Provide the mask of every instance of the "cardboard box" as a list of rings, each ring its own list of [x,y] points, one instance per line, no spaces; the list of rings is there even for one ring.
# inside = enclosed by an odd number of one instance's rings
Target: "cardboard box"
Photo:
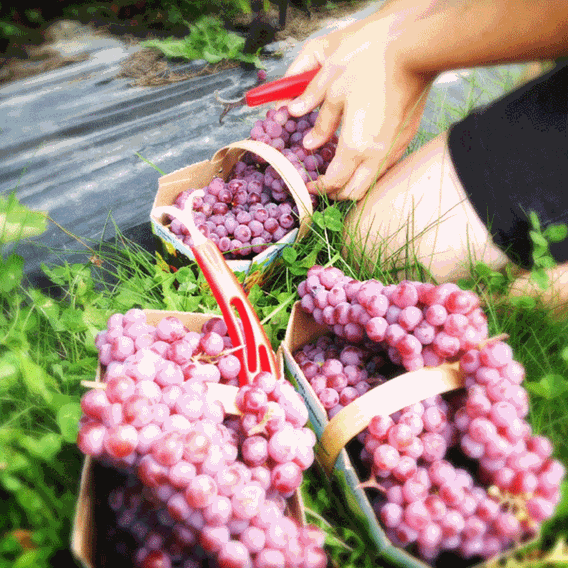
[[[342,494],[352,516],[363,531],[361,535],[367,543],[375,549],[381,557],[396,566],[407,568],[432,568],[432,566],[391,543],[377,520],[373,507],[361,486],[361,481],[344,446],[350,440],[365,429],[371,417],[377,414],[389,414],[434,395],[462,387],[463,382],[456,364],[447,365],[436,369],[424,369],[398,376],[372,389],[345,408],[330,421],[327,417],[327,413],[293,356],[296,350],[324,335],[332,335],[326,326],[317,324],[312,317],[301,309],[297,301],[293,307],[285,339],[279,350],[279,355],[283,358],[286,369],[307,405],[311,424],[318,438],[317,459],[322,468]],[[472,565],[472,561],[461,561],[456,557],[448,566],[459,568]],[[491,560],[492,564],[498,558],[505,558],[519,549],[512,549]],[[518,548],[523,548],[530,543],[526,542]],[[486,563],[480,563],[476,568],[481,568]]]
[[[311,200],[304,182],[296,169],[279,151],[264,143],[251,140],[243,140],[220,149],[210,160],[203,161],[173,172],[160,178],[158,191],[155,198],[150,216],[153,231],[162,249],[164,264],[178,268],[195,260],[190,248],[168,229],[167,214],[163,207],[172,207],[177,196],[185,190],[205,188],[215,176],[227,180],[236,162],[248,151],[260,156],[276,169],[286,184],[298,208],[300,222],[298,227],[292,230],[279,241],[251,259],[228,260],[227,263],[234,272],[248,274],[266,270],[281,254],[284,247],[292,244],[307,232],[313,211]]]
[[[97,514],[95,503],[95,495],[101,492],[96,490],[105,487],[104,480],[98,479],[95,473],[96,461],[87,455],[84,462],[80,480],[79,492],[71,534],[71,550],[75,558],[86,568],[103,568],[96,564],[97,553],[97,533],[95,521]],[[220,317],[216,314],[203,314],[155,310],[144,310],[147,316],[147,323],[155,325],[165,317],[172,316],[178,317],[190,331],[201,331],[202,325],[212,317]],[[298,491],[288,502],[289,513],[303,526],[305,522],[304,510],[300,492]],[[233,403],[234,409],[234,398],[238,389],[227,385],[212,383],[213,388],[222,400],[226,410]],[[105,369],[99,364],[96,375],[96,382],[101,382]]]

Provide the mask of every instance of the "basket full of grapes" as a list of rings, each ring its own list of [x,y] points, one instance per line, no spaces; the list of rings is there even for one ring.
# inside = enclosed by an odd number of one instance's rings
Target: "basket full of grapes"
[[[409,281],[387,286],[376,280],[357,281],[336,268],[315,266],[299,286],[300,301],[294,307],[282,350],[286,364],[309,408],[310,420],[319,439],[317,456],[321,466],[344,491],[352,512],[381,556],[400,566],[470,566],[503,556],[537,538],[541,524],[555,513],[565,472],[546,436],[534,435],[528,422],[529,398],[522,384],[525,374],[522,365],[516,361],[505,337],[488,337],[487,319],[476,294],[449,283],[438,285]]]
[[[324,535],[317,527],[305,524],[298,491],[304,472],[313,462],[315,435],[307,426],[308,414],[303,400],[289,383],[277,375],[261,370],[247,385],[240,385],[241,364],[223,318],[208,315],[133,309],[123,314],[114,314],[96,340],[100,363],[96,381],[89,383],[80,403],[83,411],[77,442],[79,449],[86,455],[72,536],[72,552],[88,568],[108,565],[107,547],[117,547],[123,568],[191,568],[210,565],[220,568],[267,568],[273,566],[302,566],[306,568],[326,568],[327,558],[323,548]],[[93,524],[103,518],[104,526]]]
[[[335,143],[331,142],[316,151],[306,151],[302,145],[303,136],[315,122],[317,111],[299,119],[291,117],[285,107],[277,111],[272,109],[268,111],[265,119],[257,121],[251,130],[251,138],[230,145],[218,151],[211,159],[178,170],[160,178],[158,191],[152,208],[151,219],[154,232],[159,238],[171,264],[176,265],[173,259],[177,254],[179,264],[193,258],[190,248],[192,241],[186,226],[173,208],[183,211],[190,209],[199,230],[216,244],[234,271],[248,273],[253,266],[268,265],[276,258],[283,247],[302,237],[306,231],[317,199],[307,191],[306,184],[325,171],[335,152]],[[191,194],[200,190],[204,193],[193,200]]]

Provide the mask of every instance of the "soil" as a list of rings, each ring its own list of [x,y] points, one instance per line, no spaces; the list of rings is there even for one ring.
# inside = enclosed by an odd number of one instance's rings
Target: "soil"
[[[157,35],[150,29],[145,37],[142,33],[131,34],[128,27],[104,22],[85,25],[75,21],[59,20],[50,25],[42,34],[43,40],[40,44],[23,47],[24,56],[0,57],[0,84],[29,77],[87,59],[90,55],[83,53],[65,56],[52,47],[57,42],[79,38],[84,40],[90,36],[99,36],[116,37],[130,45]],[[214,65],[207,65],[196,71],[179,71],[160,54],[151,49],[142,49],[125,59],[119,77],[132,78],[132,84],[138,86],[156,86],[184,80],[194,76],[211,74],[239,65],[235,62],[227,61]],[[313,8],[310,14],[291,6],[288,11],[286,29],[276,32],[276,40],[281,41],[283,45],[291,47],[325,26],[360,10],[369,4],[369,0],[356,0],[334,3],[333,9]],[[234,23],[236,27],[243,29],[249,25],[251,17],[247,16]],[[274,10],[267,13],[270,19],[277,19],[278,13]]]

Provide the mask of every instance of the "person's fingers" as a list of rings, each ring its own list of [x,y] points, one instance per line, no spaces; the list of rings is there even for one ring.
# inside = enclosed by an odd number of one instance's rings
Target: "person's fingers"
[[[324,64],[319,71],[311,81],[303,93],[292,101],[288,106],[291,115],[298,117],[304,115],[311,111],[322,103],[324,99],[329,98],[330,91],[340,72],[337,68],[328,64]]]
[[[375,160],[367,160],[361,163],[351,178],[343,188],[338,191],[335,198],[338,200],[354,200],[358,201],[364,197],[371,187],[373,187],[386,171],[386,169],[380,169],[380,164]]]
[[[357,151],[351,150],[345,148],[340,152],[341,140],[336,155],[329,165],[324,175],[320,176],[316,181],[317,187],[320,192],[324,192],[332,197],[347,184],[349,180],[353,175],[360,163],[361,157]]]
[[[306,187],[307,187],[309,193],[317,196],[324,195],[331,199],[336,199],[336,196],[340,189],[329,189],[324,186],[322,179],[322,175],[315,180],[308,183]]]
[[[328,141],[338,128],[341,122],[343,106],[342,102],[331,102],[329,98],[326,98],[320,107],[317,119],[313,127],[303,138],[303,144],[306,149],[311,150],[318,148]]]
[[[297,74],[322,66],[326,58],[324,53],[325,47],[321,40],[315,40],[306,44],[302,49],[296,58],[288,68],[284,76],[288,76]]]

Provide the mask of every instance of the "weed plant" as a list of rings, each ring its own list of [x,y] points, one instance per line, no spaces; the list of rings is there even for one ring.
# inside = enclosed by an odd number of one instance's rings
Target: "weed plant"
[[[255,54],[243,54],[245,39],[241,36],[227,30],[219,18],[212,16],[203,16],[189,26],[189,34],[181,39],[171,38],[163,40],[156,39],[141,42],[142,47],[151,48],[159,51],[169,59],[178,60],[195,60],[204,59],[210,64],[216,64],[223,60],[235,60],[255,64],[256,68],[262,66],[259,57]]]
[[[80,413],[81,381],[93,379],[98,359],[93,339],[111,314],[138,307],[209,313],[220,313],[202,274],[192,264],[173,272],[163,270],[150,253],[118,234],[112,243],[81,241],[80,248],[89,252],[89,261],[42,267],[54,290],[34,289],[25,283],[23,261],[11,248],[13,243],[42,234],[48,220],[47,214],[29,211],[12,196],[0,199],[0,499],[0,568],[42,568],[52,565],[57,552],[68,548],[82,459],[74,445]],[[554,316],[539,299],[511,296],[508,292],[514,274],[494,271],[484,264],[472,262],[470,276],[459,284],[474,290],[483,297],[492,335],[507,332],[516,357],[527,369],[526,385],[531,397],[530,421],[535,432],[551,437],[559,458],[568,465],[568,385],[565,378],[568,370],[568,321]],[[247,292],[275,348],[283,339],[293,303],[297,298],[297,287],[313,264],[333,265],[358,279],[376,278],[390,284],[405,276],[433,282],[430,272],[413,257],[411,240],[403,254],[376,250],[379,261],[373,265],[357,263],[355,245],[345,246],[343,219],[353,205],[323,200],[306,238],[284,250],[280,262]],[[316,468],[307,473],[303,491],[308,520],[324,528],[332,566],[360,567],[383,566],[332,488]],[[514,566],[542,566],[568,562],[568,552],[563,544],[568,516],[568,500],[565,488],[555,517],[545,525],[542,539],[531,551],[516,558]],[[536,282],[546,288],[543,270],[552,265],[548,244],[566,237],[566,226],[543,230],[532,216],[535,266],[532,273]],[[415,142],[415,147],[432,135],[430,131]],[[444,116],[454,111],[448,107],[442,109]],[[438,124],[440,130],[447,126],[445,119]]]

